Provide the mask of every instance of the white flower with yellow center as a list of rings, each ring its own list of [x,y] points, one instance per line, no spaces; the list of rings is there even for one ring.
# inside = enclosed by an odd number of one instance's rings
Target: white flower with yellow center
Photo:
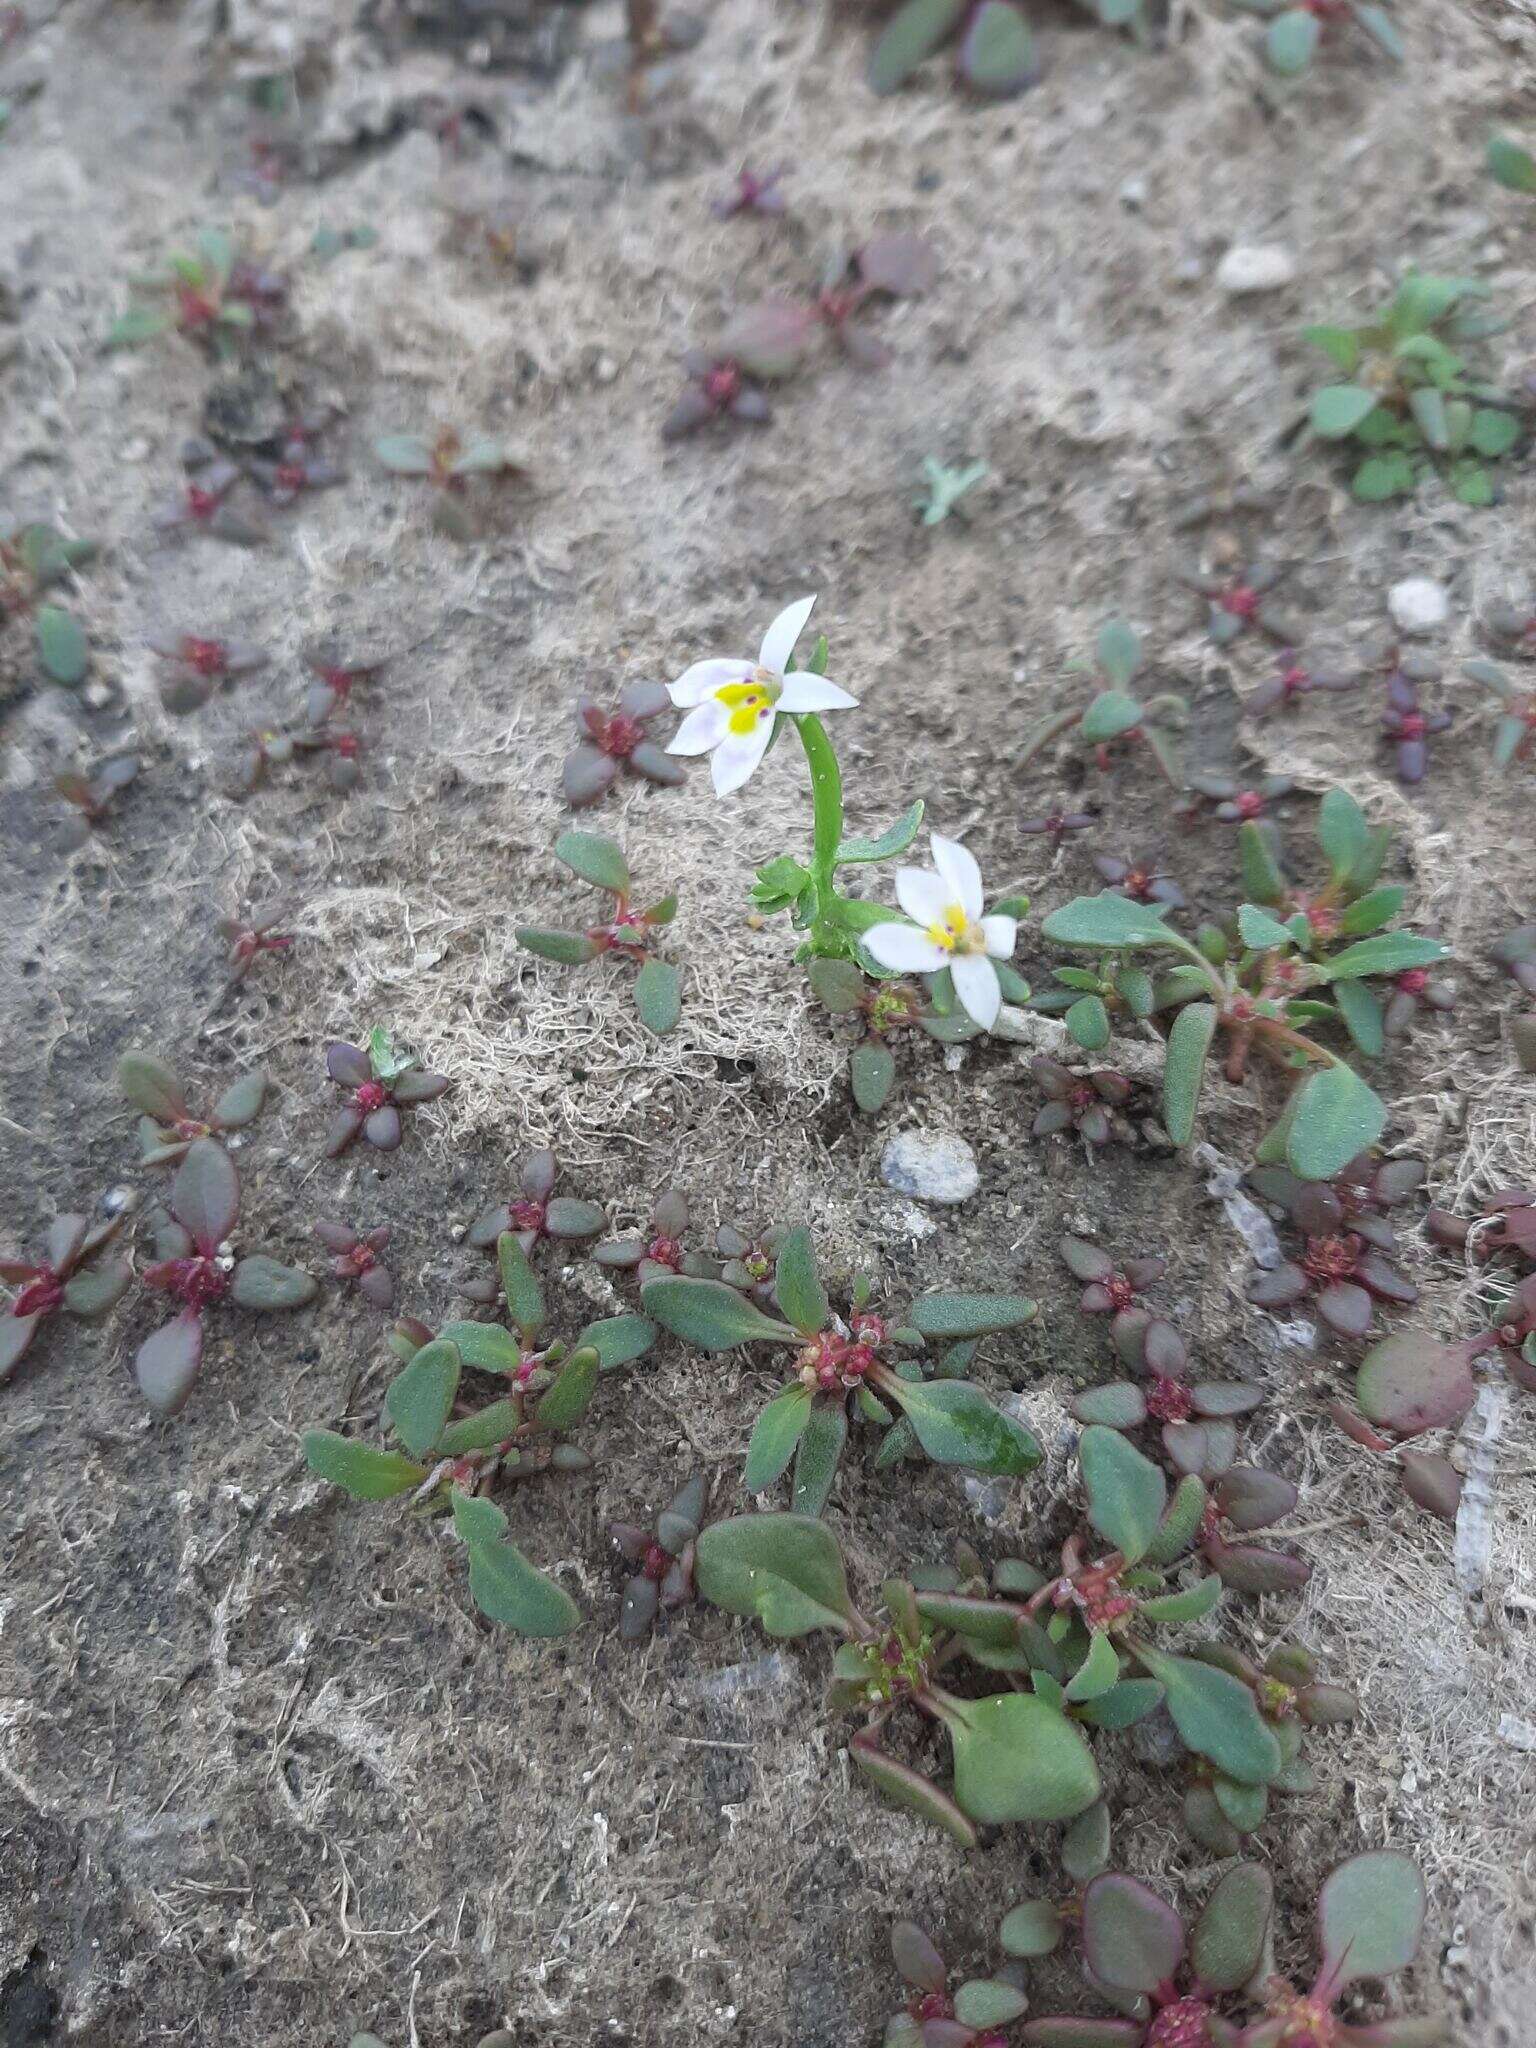
[[[772,623],[762,641],[757,661],[714,659],[695,663],[668,687],[673,704],[689,711],[666,750],[673,755],[712,754],[712,777],[717,794],[725,796],[740,788],[752,775],[767,750],[778,715],[813,713],[856,706],[856,699],[824,678],[807,672],[784,673],[816,600],[812,595],[784,609]]]
[[[962,844],[935,833],[929,839],[935,871],[904,867],[897,870],[896,891],[901,908],[913,922],[876,924],[863,934],[862,944],[880,965],[901,973],[936,973],[948,968],[961,1007],[986,1031],[995,1024],[1001,1004],[1001,988],[993,961],[1010,959],[1016,946],[1017,922],[1005,914],[983,915],[983,885],[976,860]]]

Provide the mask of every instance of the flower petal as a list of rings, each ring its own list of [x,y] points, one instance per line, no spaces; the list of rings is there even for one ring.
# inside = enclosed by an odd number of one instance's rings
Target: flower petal
[[[694,663],[667,687],[672,704],[680,708],[692,707],[707,700],[721,687],[750,678],[754,666],[743,660],[711,659]]]
[[[955,955],[949,962],[957,998],[969,1016],[984,1030],[990,1030],[996,1021],[1001,1003],[1001,991],[996,971],[990,959],[983,955]]]
[[[690,710],[667,746],[666,753],[676,755],[696,755],[710,752],[725,738],[729,729],[729,712],[724,706],[711,698]]]
[[[981,918],[980,923],[988,956],[999,959],[1010,959],[1015,951],[1017,940],[1017,920],[1010,916],[995,914]]]
[[[938,972],[950,963],[950,956],[922,931],[913,926],[894,922],[872,926],[862,936],[861,944],[880,965],[904,974]]]
[[[797,713],[811,713],[844,708],[857,708],[857,700],[839,686],[813,674],[796,672],[785,678],[777,707],[780,712]]]
[[[744,735],[728,733],[714,749],[711,762],[712,775],[716,793],[722,797],[733,793],[745,784],[760,763],[768,747],[776,721],[771,717],[760,718],[752,731]]]
[[[775,618],[763,638],[759,653],[759,665],[775,674],[782,674],[816,601],[814,594],[787,607]]]
[[[909,867],[898,868],[895,883],[897,898],[903,911],[916,923],[923,926],[942,921],[955,900],[954,896],[942,879],[931,871]]]
[[[980,871],[974,856],[960,843],[933,832],[930,836],[930,847],[936,869],[952,892],[951,900],[959,900],[969,919],[976,920],[982,916],[984,897]]]

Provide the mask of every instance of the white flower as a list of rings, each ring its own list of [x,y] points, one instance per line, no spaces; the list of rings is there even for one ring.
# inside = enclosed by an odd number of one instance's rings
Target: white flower
[[[990,1031],[1001,1006],[1001,990],[994,960],[1010,958],[1016,946],[1017,920],[1007,915],[983,915],[983,888],[978,864],[964,845],[934,833],[929,841],[936,872],[903,866],[896,874],[896,891],[901,908],[914,922],[877,924],[863,934],[862,944],[881,965],[904,973],[933,973],[949,969],[960,1005],[979,1026]]]
[[[757,661],[716,659],[695,663],[668,687],[673,704],[689,712],[666,750],[673,755],[713,754],[712,773],[716,793],[724,797],[741,787],[752,775],[767,750],[778,714],[802,714],[856,706],[857,700],[822,677],[804,672],[783,673],[815,602],[814,594],[784,609],[772,623],[762,641]]]

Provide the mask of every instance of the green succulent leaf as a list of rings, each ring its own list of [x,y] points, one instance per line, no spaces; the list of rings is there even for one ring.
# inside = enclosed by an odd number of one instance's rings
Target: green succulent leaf
[[[1012,1909],[1004,1918],[999,1929],[999,1941],[1005,1953],[1012,1957],[1031,1959],[1051,1954],[1060,1946],[1066,1928],[1059,1908],[1049,1900],[1035,1900]]]
[[[906,0],[877,39],[866,74],[871,91],[883,96],[897,90],[958,26],[969,0]]]
[[[574,1340],[574,1349],[592,1348],[597,1353],[600,1369],[605,1372],[635,1361],[647,1354],[655,1342],[657,1326],[646,1317],[632,1314],[621,1314],[613,1317],[600,1319],[585,1326]]]
[[[797,1380],[774,1398],[760,1414],[752,1432],[743,1477],[743,1486],[748,1493],[759,1493],[772,1486],[788,1467],[812,1414],[812,1391]]]
[[[642,1306],[651,1318],[695,1349],[711,1352],[726,1350],[745,1343],[767,1341],[798,1345],[802,1340],[796,1331],[783,1322],[767,1316],[733,1289],[718,1281],[680,1277],[652,1280],[641,1288]]]
[[[546,1308],[542,1284],[533,1269],[515,1233],[503,1232],[497,1239],[497,1258],[502,1288],[506,1299],[510,1322],[529,1340],[537,1336],[546,1322]]]
[[[1163,1688],[1166,1705],[1182,1740],[1190,1749],[1215,1764],[1220,1771],[1242,1783],[1267,1783],[1280,1770],[1282,1759],[1278,1741],[1259,1713],[1250,1689],[1237,1678],[1202,1662],[1151,1648],[1138,1640],[1133,1649],[1137,1660]]]
[[[1487,169],[1498,183],[1508,189],[1525,194],[1536,194],[1536,157],[1506,137],[1495,135],[1489,138],[1485,158]]]
[[[580,933],[529,926],[518,926],[514,933],[516,943],[525,951],[560,964],[576,965],[585,964],[596,958],[602,949],[597,942]]]
[[[1408,969],[1426,966],[1447,957],[1448,949],[1438,941],[1409,933],[1382,933],[1358,941],[1322,964],[1320,971],[1324,979],[1331,982],[1347,979],[1398,973]]]
[[[918,798],[905,813],[882,833],[872,838],[853,836],[842,840],[837,847],[834,859],[834,866],[870,864],[891,858],[906,850],[914,842],[920,828],[925,808],[923,801]]]
[[[924,1452],[937,1463],[958,1464],[990,1476],[1019,1476],[1032,1470],[1042,1461],[1041,1447],[1029,1431],[999,1410],[980,1389],[963,1380],[939,1380],[928,1382],[893,1382],[883,1390],[901,1406]]]
[[[965,1848],[975,1848],[978,1840],[977,1830],[954,1801],[921,1773],[890,1755],[871,1737],[856,1735],[849,1744],[849,1753],[860,1770],[867,1775],[887,1800],[940,1827]],[[903,2048],[919,2048],[919,2044],[903,2044]]]
[[[1352,1159],[1375,1144],[1387,1122],[1386,1104],[1348,1067],[1339,1061],[1312,1075],[1300,1085],[1289,1109],[1286,1158],[1293,1171],[1303,1179],[1324,1180],[1332,1178]]]
[[[1003,1693],[965,1703],[948,1723],[954,1752],[954,1779],[956,1802],[976,1821],[991,1823],[1064,1821],[1087,1809],[1100,1795],[1100,1778],[1090,1750],[1079,1729],[1041,1698],[1025,1694]]]
[[[634,993],[637,1010],[644,1025],[658,1036],[666,1035],[676,1028],[680,1018],[682,999],[682,977],[680,969],[674,964],[652,957],[643,962],[636,979]]]
[[[1110,1017],[1103,1001],[1096,993],[1082,997],[1067,1010],[1064,1017],[1065,1028],[1075,1044],[1086,1051],[1099,1051],[1109,1043],[1111,1035]]]
[[[396,1452],[380,1449],[328,1430],[313,1430],[305,1433],[301,1441],[306,1464],[319,1477],[342,1488],[359,1501],[383,1501],[420,1485],[426,1479],[426,1469]]]
[[[1387,1977],[1411,1965],[1419,1949],[1426,1908],[1424,1885],[1415,1864],[1399,1851],[1381,1850],[1355,1856],[1337,1867],[1323,1884],[1318,1903],[1319,1939],[1324,1958],[1328,2003],[1349,1984],[1363,1979]]]
[[[833,1533],[818,1519],[790,1514],[774,1513],[734,1517],[712,1524],[699,1535],[695,1570],[701,1594],[714,1604],[742,1617],[757,1619],[770,1636],[789,1639],[823,1627],[846,1633],[853,1612],[841,1554]]]
[[[875,1115],[883,1108],[890,1095],[896,1077],[896,1060],[889,1047],[882,1040],[868,1039],[856,1046],[850,1058],[850,1084],[855,1103],[862,1114]]]
[[[846,1443],[849,1421],[844,1404],[837,1400],[813,1404],[809,1420],[796,1447],[790,1507],[796,1515],[819,1516],[825,1511]]]
[[[1318,19],[1306,9],[1287,8],[1269,24],[1264,37],[1264,56],[1271,69],[1281,76],[1296,76],[1308,70],[1316,51],[1321,31]]]
[[[580,1624],[580,1611],[565,1591],[533,1566],[520,1549],[505,1536],[507,1517],[489,1500],[471,1497],[453,1488],[451,1498],[455,1526],[468,1551],[470,1592],[481,1612],[525,1635],[547,1639],[568,1634]]]
[[[1310,410],[1310,423],[1314,432],[1325,439],[1343,439],[1353,435],[1361,424],[1377,407],[1378,399],[1374,391],[1359,385],[1344,384],[1324,387],[1314,395]],[[1312,24],[1315,40],[1316,24],[1313,20]]]
[[[385,1408],[405,1448],[416,1457],[427,1457],[436,1446],[451,1415],[460,1380],[462,1360],[456,1346],[440,1338],[423,1346],[390,1385],[385,1398]]]
[[[1078,1448],[1079,1463],[1088,1500],[1088,1518],[1094,1528],[1132,1564],[1143,1556],[1158,1530],[1167,1501],[1167,1482],[1162,1471],[1115,1430],[1094,1423],[1083,1431]]]
[[[1083,739],[1094,745],[1106,744],[1140,726],[1147,716],[1146,709],[1139,701],[1120,691],[1108,691],[1098,695],[1091,701],[1083,715],[1079,729]]]
[[[1020,1295],[939,1293],[925,1296],[913,1303],[906,1320],[908,1326],[930,1341],[950,1343],[1024,1326],[1038,1314],[1038,1302]]]
[[[593,1346],[575,1349],[562,1367],[557,1378],[540,1399],[534,1412],[534,1418],[541,1429],[552,1431],[570,1430],[584,1415],[594,1395],[601,1366],[599,1355]]]
[[[1195,1000],[1178,1009],[1166,1043],[1163,1095],[1164,1125],[1176,1146],[1188,1143],[1193,1134],[1207,1057],[1219,1019],[1214,1004]]]
[[[1190,1962],[1200,1982],[1219,1992],[1237,1992],[1261,1973],[1268,1951],[1274,1899],[1272,1878],[1266,1869],[1246,1862],[1224,1873],[1196,1920],[1190,1938]]]
[[[1167,943],[1170,937],[1163,907],[1141,905],[1127,898],[1109,894],[1076,898],[1046,918],[1041,927],[1043,936],[1058,943],[1111,950]]]
[[[464,1365],[489,1373],[505,1374],[516,1371],[521,1362],[521,1349],[509,1331],[500,1325],[467,1321],[454,1321],[444,1325],[438,1333],[439,1339],[452,1344],[458,1351]]]
[[[90,652],[89,642],[84,629],[72,615],[58,606],[44,604],[37,609],[34,621],[38,654],[44,671],[53,682],[65,687],[75,687],[83,680],[89,666]]]
[[[830,1305],[819,1277],[810,1232],[801,1225],[789,1231],[778,1254],[775,1275],[775,1295],[782,1314],[797,1331],[806,1336],[813,1336],[826,1328],[831,1316]]]

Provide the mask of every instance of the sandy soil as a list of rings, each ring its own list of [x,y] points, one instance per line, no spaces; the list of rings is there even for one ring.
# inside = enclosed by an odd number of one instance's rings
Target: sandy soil
[[[1268,666],[1258,647],[1214,654],[1173,578],[1176,501],[1243,472],[1277,487],[1275,518],[1235,538],[1289,559],[1320,649],[1356,650],[1404,573],[1449,582],[1448,666],[1471,650],[1480,603],[1524,587],[1535,492],[1518,469],[1499,509],[1353,507],[1326,461],[1281,448],[1310,375],[1298,325],[1365,306],[1405,261],[1485,276],[1520,322],[1495,349],[1505,373],[1526,366],[1536,274],[1531,211],[1479,174],[1487,127],[1529,123],[1536,18],[1521,4],[1401,8],[1417,62],[1405,76],[1345,59],[1277,114],[1259,100],[1249,32],[1189,0],[1169,49],[1147,55],[1043,4],[1044,83],[1015,105],[966,106],[938,70],[888,103],[862,89],[863,24],[832,7],[720,0],[641,151],[583,54],[617,13],[508,7],[504,69],[462,65],[453,20],[324,0],[238,0],[226,9],[70,5],[0,58],[5,501],[108,543],[79,593],[99,651],[88,702],[34,688],[21,639],[4,641],[1,1154],[8,1239],[139,1175],[113,1061],[152,1045],[202,1085],[259,1060],[277,1094],[241,1147],[244,1240],[314,1264],[313,1216],[391,1223],[403,1304],[434,1320],[453,1305],[457,1238],[531,1143],[555,1143],[568,1185],[632,1222],[671,1181],[707,1223],[810,1218],[834,1267],[870,1266],[890,1292],[990,1279],[1040,1295],[1040,1321],[987,1356],[1052,1450],[1050,1471],[1002,1501],[925,1467],[896,1487],[852,1460],[832,1510],[861,1580],[968,1539],[999,1555],[1039,1540],[1071,1444],[1064,1398],[1103,1364],[1051,1250],[1064,1225],[1171,1256],[1170,1298],[1201,1353],[1271,1385],[1253,1445],[1303,1484],[1313,1588],[1241,1619],[1254,1640],[1298,1634],[1362,1689],[1361,1725],[1320,1745],[1323,1788],[1265,1832],[1295,1953],[1318,1875],[1357,1846],[1395,1841],[1423,1858],[1433,1919],[1412,1995],[1474,2048],[1530,2038],[1533,1761],[1499,1724],[1532,1698],[1531,1404],[1506,1417],[1485,1597],[1468,1602],[1451,1541],[1324,1420],[1345,1360],[1290,1350],[1241,1299],[1244,1250],[1199,1167],[1144,1148],[1092,1160],[1026,1136],[1036,1098],[1020,1048],[910,1056],[899,1105],[874,1129],[850,1114],[836,1035],[806,1007],[787,932],[746,922],[750,870],[807,831],[801,766],[783,748],[737,802],[628,784],[602,815],[646,878],[681,887],[690,979],[683,1029],[660,1046],[639,1032],[617,976],[573,980],[516,952],[514,921],[581,911],[549,856],[574,693],[750,645],[779,604],[817,587],[837,674],[866,706],[842,727],[852,824],[878,828],[913,796],[1045,908],[1092,884],[1087,855],[1018,832],[1064,785],[1009,751],[1112,610],[1145,630],[1161,682],[1192,697],[1191,760],[1296,774],[1293,833],[1334,779],[1399,825],[1419,916],[1457,945],[1462,1007],[1387,1063],[1393,1139],[1462,1198],[1531,1170],[1536,1083],[1512,1073],[1482,944],[1536,905],[1528,780],[1490,781],[1482,701],[1452,681],[1460,722],[1417,795],[1385,778],[1367,694],[1255,729],[1235,694]],[[475,1616],[453,1545],[331,1496],[302,1470],[299,1430],[376,1413],[389,1368],[375,1314],[331,1290],[300,1319],[224,1318],[192,1406],[173,1427],[147,1425],[126,1363],[153,1313],[136,1293],[97,1334],[56,1327],[6,1390],[0,1417],[0,2029],[6,2042],[328,2044],[354,2029],[449,2048],[505,2023],[519,2043],[824,2047],[874,2038],[895,1997],[887,1924],[915,1913],[965,1965],[985,1963],[1006,1907],[1052,1882],[1051,1845],[1014,1830],[970,1857],[850,1786],[815,1644],[776,1652],[725,1616],[698,1610],[638,1652],[620,1645],[604,1521],[654,1508],[701,1464],[727,1504],[767,1370],[663,1352],[599,1402],[592,1479],[516,1499],[514,1530],[590,1612],[579,1635],[529,1646]],[[252,553],[150,532],[211,376],[180,344],[108,358],[97,347],[135,269],[208,220],[232,220],[297,283],[283,377],[346,405],[352,480],[281,518],[279,544]],[[884,320],[894,366],[864,377],[828,351],[761,434],[661,447],[680,352],[739,300],[799,287],[878,224],[922,227],[942,251],[941,287]],[[407,650],[366,699],[364,786],[344,801],[297,768],[243,804],[227,794],[242,733],[293,706],[301,645],[324,633],[362,654]],[[383,1021],[457,1083],[396,1154],[323,1164],[323,1040]],[[469,549],[432,534],[420,492],[371,460],[373,435],[445,424],[505,434],[533,475]],[[1207,1883],[1163,1773],[1107,1746],[1118,1856],[1181,1895]],[[1229,839],[1172,833],[1157,790],[1124,772],[1086,790],[1111,848],[1162,840],[1200,908],[1228,902]],[[185,722],[162,714],[145,634],[167,626],[258,641],[272,665]],[[964,1132],[979,1152],[982,1190],[959,1210],[922,1212],[882,1188],[879,1146],[902,1123]],[[305,163],[269,210],[237,187],[251,126],[240,81],[293,64],[303,92]],[[133,736],[147,773],[91,848],[65,852],[50,777]],[[297,950],[225,1002],[216,917],[279,891],[296,899]],[[910,497],[923,455],[990,464],[970,525],[920,531]],[[789,163],[790,220],[716,223],[707,210],[742,160]],[[1287,244],[1300,275],[1280,293],[1234,302],[1211,279],[1231,242]],[[1415,1238],[1411,1262],[1438,1328],[1476,1326],[1466,1277]],[[454,232],[466,194],[521,224],[511,268]],[[1203,1133],[1228,1158],[1252,1146],[1262,1105],[1230,1090]],[[306,255],[316,227],[369,223],[379,244],[322,266]],[[580,1260],[558,1275],[571,1318],[611,1296]],[[471,109],[457,154],[433,130],[453,105]]]

